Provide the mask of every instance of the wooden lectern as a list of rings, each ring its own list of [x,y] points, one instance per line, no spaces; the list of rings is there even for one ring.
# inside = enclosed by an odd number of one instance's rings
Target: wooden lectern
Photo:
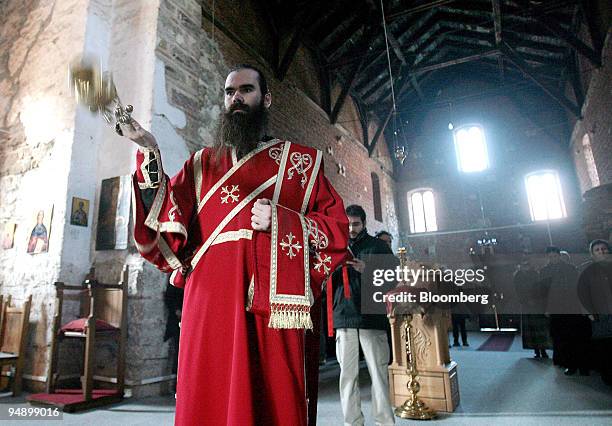
[[[457,363],[450,360],[448,341],[448,325],[450,321],[450,310],[433,309],[424,316],[417,314],[412,316],[413,343],[420,387],[417,397],[435,411],[454,412],[460,401],[457,371]],[[397,407],[403,404],[409,396],[407,385],[408,379],[405,335],[401,332],[404,327],[403,316],[389,317],[391,327],[392,339],[392,351],[393,360],[389,368],[390,395],[393,406]]]

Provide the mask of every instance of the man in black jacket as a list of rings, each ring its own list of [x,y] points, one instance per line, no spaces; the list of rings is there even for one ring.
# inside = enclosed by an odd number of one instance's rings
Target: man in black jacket
[[[387,369],[390,355],[386,331],[389,325],[386,315],[361,314],[362,300],[361,275],[372,255],[393,254],[386,243],[368,234],[366,228],[366,215],[362,206],[352,205],[345,209],[349,220],[349,246],[354,256],[353,260],[349,261],[332,275],[334,292],[333,297],[333,320],[336,331],[336,353],[341,369],[339,384],[344,425],[364,425],[364,418],[361,408],[358,378],[359,372],[359,345],[362,349],[372,381],[372,413],[376,425],[394,425],[394,418],[389,396],[388,370]]]

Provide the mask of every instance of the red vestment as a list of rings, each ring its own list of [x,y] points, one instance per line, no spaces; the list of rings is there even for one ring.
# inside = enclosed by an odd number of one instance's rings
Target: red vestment
[[[301,145],[275,140],[259,147],[238,161],[233,152],[228,152],[215,164],[208,148],[193,154],[173,179],[163,175],[150,210],[146,210],[139,187],[147,187],[147,164],[150,153],[139,152],[134,183],[135,240],[141,255],[164,271],[192,268],[185,279],[179,274],[175,281],[185,286],[181,326],[176,415],[176,425],[298,425],[315,424],[318,371],[318,333],[320,314],[319,297],[324,280],[345,259],[348,236],[348,225],[342,201],[324,175],[321,152]],[[272,199],[273,214],[271,232],[253,231],[251,225],[251,207],[258,198]]]

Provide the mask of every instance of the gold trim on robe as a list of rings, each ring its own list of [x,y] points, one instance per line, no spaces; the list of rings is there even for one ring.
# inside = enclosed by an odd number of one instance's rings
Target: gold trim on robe
[[[279,198],[283,180],[284,180],[284,174],[286,166],[287,160],[291,145],[292,142],[286,141],[283,146],[283,150],[281,158],[279,167],[279,171],[272,202],[274,203],[278,203]]]
[[[197,203],[199,203],[201,198],[202,182],[202,160],[201,158],[204,150],[200,150],[195,153],[193,163],[194,178],[195,192]]]
[[[278,143],[279,142],[276,138],[268,143],[252,151],[242,158],[224,174],[224,176],[215,183],[207,192],[203,198],[199,203],[197,212],[199,213],[203,207],[206,203],[212,196],[243,164],[249,160],[254,156],[260,152],[264,150],[270,146]],[[199,170],[194,170],[195,173],[201,173],[201,169]]]
[[[218,235],[233,218],[248,204],[255,198],[275,182],[277,176],[276,174],[262,184],[233,208],[230,212],[217,226],[197,252],[191,262],[192,267],[194,270],[202,256],[207,250],[211,244]]]
[[[301,209],[300,214],[304,215],[309,203],[311,197],[314,184],[317,178],[322,159],[322,153],[320,150],[316,150],[316,157],[314,167],[312,172],[310,178],[303,201]]]
[[[310,287],[309,257],[308,242],[308,230],[303,217],[296,212],[300,216],[300,220],[302,231],[302,241],[306,243],[302,248],[304,275],[304,295],[283,294],[279,294],[277,290],[278,280],[278,208],[285,208],[279,205],[272,204],[271,245],[270,274],[270,317],[268,327],[278,329],[292,329],[296,328],[305,329],[312,329],[313,325],[309,310],[313,299]]]
[[[234,242],[243,239],[252,240],[254,230],[250,229],[243,229],[245,228],[234,231],[228,231],[220,233],[211,244],[211,246],[227,242]]]

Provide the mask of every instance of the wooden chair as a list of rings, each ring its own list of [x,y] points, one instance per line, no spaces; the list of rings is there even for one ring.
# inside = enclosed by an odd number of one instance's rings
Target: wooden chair
[[[2,303],[2,307],[0,317],[0,370],[4,370],[5,365],[12,368],[12,393],[14,397],[21,393],[22,383],[23,366],[25,357],[25,349],[26,345],[32,296],[30,295],[25,301],[21,308],[17,307],[11,306],[11,298],[9,295]]]
[[[117,402],[123,398],[125,381],[125,359],[127,327],[127,297],[128,267],[124,265],[119,284],[105,284],[96,280],[94,268],[91,269],[82,285],[69,285],[62,282],[56,282],[56,305],[53,326],[53,338],[51,344],[51,355],[48,363],[46,393],[31,395],[26,399],[32,403],[57,406],[67,413]],[[81,389],[59,389],[58,385],[61,380],[58,365],[60,344],[66,339],[76,339],[84,342],[83,376]],[[98,339],[114,339],[118,345],[116,372],[116,389],[94,389],[95,344]],[[65,292],[84,292],[84,299],[81,306],[82,317],[63,325],[61,323]]]

